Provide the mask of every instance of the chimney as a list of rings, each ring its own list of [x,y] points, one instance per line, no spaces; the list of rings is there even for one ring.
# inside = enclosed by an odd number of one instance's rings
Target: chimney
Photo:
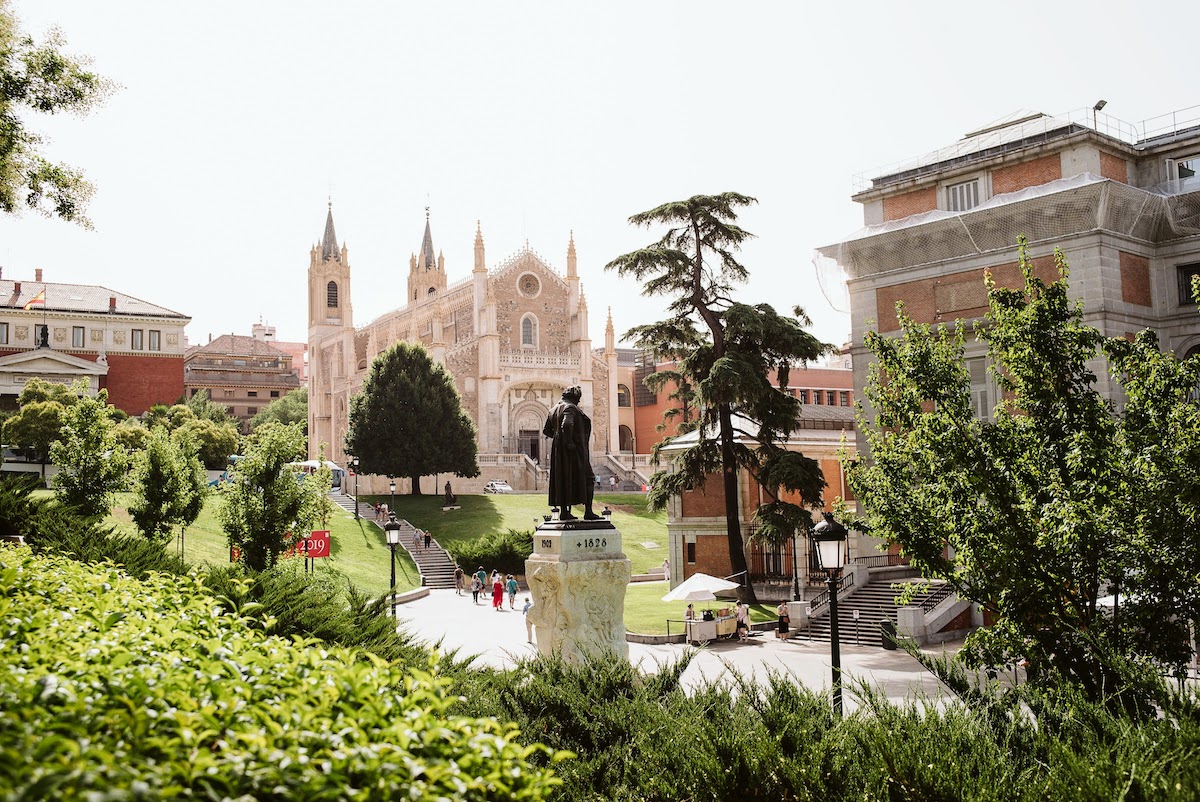
[[[15,296],[20,296],[22,287],[21,282],[17,281],[14,284],[14,289],[13,291]]]
[[[41,268],[35,268],[35,283],[42,283],[43,279],[42,280],[43,272]]]
[[[108,311],[113,314],[116,310],[117,300],[115,296],[110,296],[109,301],[109,306]]]

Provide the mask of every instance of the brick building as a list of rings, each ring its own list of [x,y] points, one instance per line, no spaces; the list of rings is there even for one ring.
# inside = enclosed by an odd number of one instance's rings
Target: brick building
[[[266,338],[268,328],[256,323],[252,336],[224,334],[204,345],[188,347],[185,357],[184,387],[188,398],[205,389],[213,402],[226,406],[232,416],[240,421],[243,432],[248,431],[248,423],[262,408],[302,386],[298,370],[294,367],[292,354],[285,352]]]
[[[1014,249],[1018,234],[1027,236],[1038,274],[1054,280],[1053,249],[1062,248],[1069,263],[1071,292],[1083,305],[1084,321],[1108,336],[1125,336],[1148,327],[1156,329],[1163,347],[1188,356],[1200,348],[1200,320],[1188,292],[1189,278],[1200,270],[1200,106],[1132,126],[1091,108],[1059,117],[1019,112],[971,133],[952,145],[860,179],[853,200],[863,205],[865,227],[845,241],[820,249],[817,257],[836,264],[847,276],[851,310],[854,386],[861,394],[871,358],[862,344],[866,331],[898,332],[894,305],[901,300],[917,323],[935,323],[977,319],[986,311],[985,270],[1002,286],[1021,286]],[[989,415],[997,400],[997,389],[987,375],[983,343],[968,343],[966,353],[977,414]],[[1103,372],[1098,379],[1102,393],[1112,389]]]
[[[91,394],[106,388],[110,404],[136,417],[157,403],[175,403],[183,394],[184,356],[184,329],[190,317],[102,286],[44,282],[41,269],[36,269],[33,281],[0,279],[0,407],[13,410],[25,382],[34,377],[67,384],[86,378]]]
[[[330,207],[322,239],[311,249],[308,273],[309,325],[309,439],[310,457],[325,443],[328,458],[340,463],[347,458],[343,450],[351,397],[360,389],[374,358],[397,341],[418,342],[452,375],[466,409],[477,427],[481,477],[454,481],[458,492],[478,492],[487,480],[504,479],[520,490],[545,487],[547,444],[540,433],[550,407],[557,402],[564,387],[577,383],[583,390],[582,406],[593,420],[593,462],[619,450],[619,431],[610,413],[617,403],[617,355],[609,322],[604,352],[593,352],[589,335],[587,302],[582,292],[573,237],[568,244],[565,275],[527,247],[489,269],[481,230],[476,228],[473,272],[451,284],[444,257],[434,251],[428,213],[420,250],[410,258],[408,276],[394,286],[370,289],[403,297],[403,305],[357,328],[354,324],[351,299],[351,267],[346,246],[339,249]],[[387,479],[365,476],[361,492],[383,492]]]

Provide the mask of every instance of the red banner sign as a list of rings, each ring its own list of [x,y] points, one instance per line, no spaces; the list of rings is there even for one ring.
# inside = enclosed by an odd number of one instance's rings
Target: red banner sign
[[[298,555],[313,558],[326,558],[331,556],[331,545],[330,532],[326,530],[311,531],[310,536],[297,541],[295,550]]]

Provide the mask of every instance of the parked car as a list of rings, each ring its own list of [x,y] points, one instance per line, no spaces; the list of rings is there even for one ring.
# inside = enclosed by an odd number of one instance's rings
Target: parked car
[[[513,488],[506,481],[488,481],[484,487],[484,493],[497,494],[505,494],[513,492]]]

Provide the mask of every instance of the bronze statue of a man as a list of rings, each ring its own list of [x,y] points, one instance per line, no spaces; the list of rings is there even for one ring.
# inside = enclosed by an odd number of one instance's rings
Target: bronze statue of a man
[[[559,520],[574,520],[578,517],[570,512],[571,505],[584,504],[584,520],[598,520],[600,516],[593,512],[594,475],[590,463],[589,447],[591,432],[591,421],[578,405],[583,395],[580,386],[572,386],[563,391],[561,401],[551,409],[543,429],[543,434],[552,439],[548,499],[551,505],[560,508]]]

